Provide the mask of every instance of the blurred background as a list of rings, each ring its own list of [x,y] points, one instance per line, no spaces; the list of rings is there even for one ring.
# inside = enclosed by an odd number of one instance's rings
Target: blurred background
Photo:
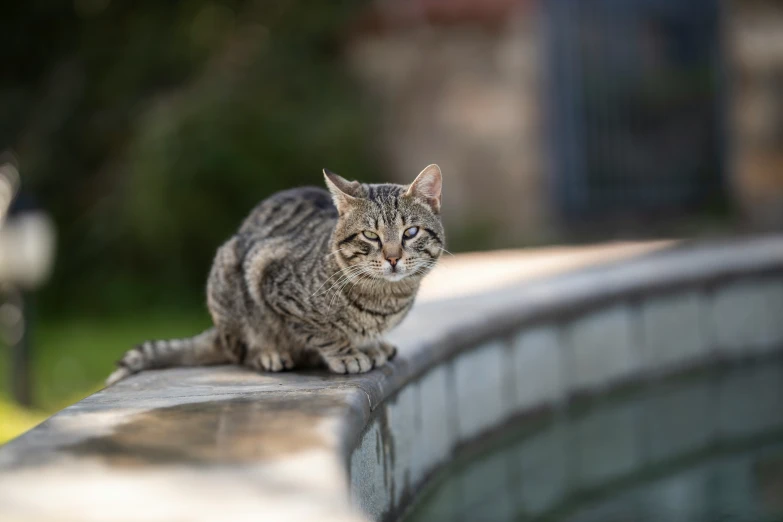
[[[0,420],[0,443],[51,413],[97,389],[121,353],[142,339],[192,334],[208,324],[202,290],[213,253],[255,203],[275,191],[297,185],[320,184],[322,167],[362,181],[409,182],[427,163],[439,163],[445,175],[444,214],[451,252],[623,239],[721,236],[783,230],[783,4],[775,0],[351,0],[327,2],[187,0],[182,2],[94,0],[34,0],[4,5],[0,22]]]

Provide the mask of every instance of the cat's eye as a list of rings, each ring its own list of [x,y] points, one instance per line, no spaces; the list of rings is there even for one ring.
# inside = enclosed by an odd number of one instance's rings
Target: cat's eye
[[[404,231],[404,234],[405,238],[412,238],[416,236],[419,231],[418,227],[414,226],[409,228]]]
[[[364,231],[363,234],[367,239],[374,240],[376,240],[380,237],[375,232],[369,231]]]

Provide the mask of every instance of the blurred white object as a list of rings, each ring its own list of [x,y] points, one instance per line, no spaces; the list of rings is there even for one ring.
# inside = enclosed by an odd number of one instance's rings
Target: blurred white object
[[[47,215],[39,211],[25,212],[11,218],[6,217],[12,201],[18,190],[20,182],[18,171],[12,164],[2,164],[0,168],[0,283],[11,283],[25,289],[32,289],[43,283],[50,274],[54,258],[55,232],[53,223]]]
[[[50,218],[41,212],[26,212],[5,222],[0,229],[0,282],[10,282],[27,289],[35,288],[44,282],[50,274],[54,257],[55,235],[54,226]]]
[[[19,175],[17,170],[12,164],[5,164],[0,166],[0,228],[2,225],[11,203],[19,187]]]

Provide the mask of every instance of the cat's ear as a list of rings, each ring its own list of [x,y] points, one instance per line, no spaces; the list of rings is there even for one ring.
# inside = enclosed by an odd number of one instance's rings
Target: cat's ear
[[[439,214],[441,206],[442,174],[439,165],[432,164],[423,169],[407,190],[406,195],[411,196],[425,200],[435,214]]]
[[[339,213],[342,214],[355,202],[357,192],[361,185],[357,181],[350,182],[338,175],[324,168],[323,171],[325,178],[326,185],[332,196],[333,201]]]

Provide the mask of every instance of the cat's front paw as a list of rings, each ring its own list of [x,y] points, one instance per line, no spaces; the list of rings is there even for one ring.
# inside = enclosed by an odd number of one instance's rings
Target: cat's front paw
[[[373,361],[368,355],[360,351],[356,350],[348,354],[344,355],[327,355],[323,357],[324,361],[332,373],[349,374],[363,373],[367,372],[373,368]]]
[[[372,360],[375,368],[385,365],[387,361],[392,359],[396,354],[397,350],[395,346],[385,341],[378,341],[377,343],[368,347],[362,348],[362,352],[366,353]]]
[[[250,366],[258,370],[273,372],[279,372],[285,370],[291,369],[294,367],[294,363],[293,359],[289,353],[267,350],[261,351],[249,361]]]

